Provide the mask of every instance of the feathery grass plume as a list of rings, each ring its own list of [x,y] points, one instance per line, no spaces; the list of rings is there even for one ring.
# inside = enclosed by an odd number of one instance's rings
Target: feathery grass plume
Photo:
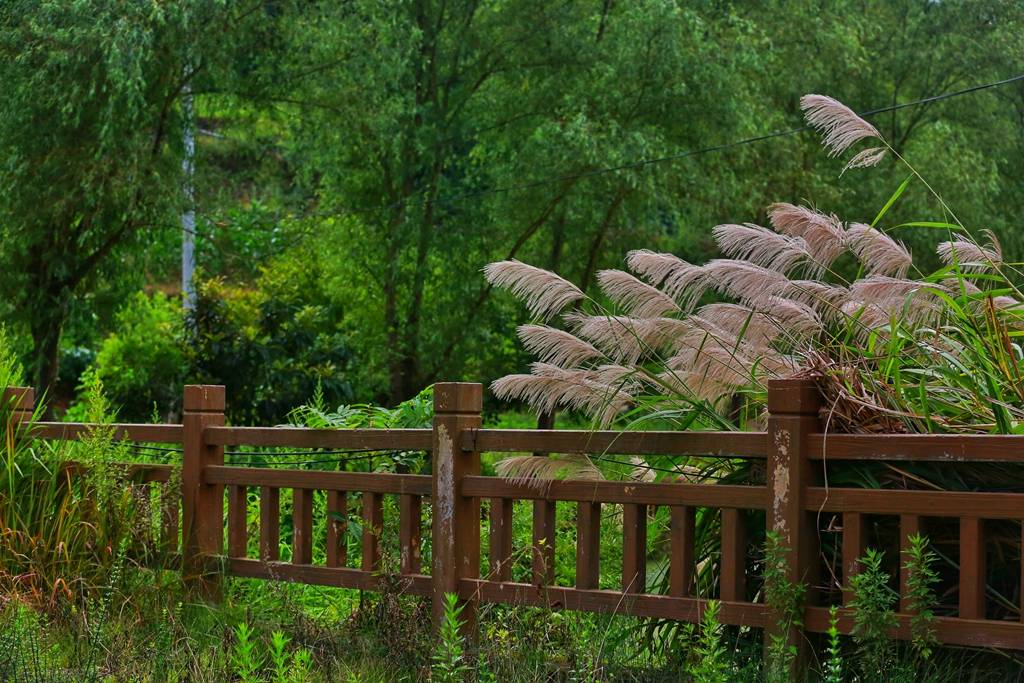
[[[525,348],[543,362],[566,368],[576,367],[582,362],[602,357],[603,353],[587,341],[578,338],[566,331],[543,325],[526,324],[517,327],[517,333]]]
[[[707,377],[696,372],[667,370],[656,375],[655,380],[661,384],[663,389],[671,393],[707,401],[713,405],[724,397],[733,393],[735,387],[718,383]]]
[[[703,306],[696,312],[699,320],[712,321],[720,328],[728,332],[732,337],[745,339],[755,346],[769,346],[783,331],[774,319],[763,312],[740,304],[726,303],[715,303]]]
[[[691,264],[681,260],[679,265],[671,270],[666,276],[661,286],[664,292],[678,302],[682,310],[689,312],[695,307],[707,288],[709,281],[707,272],[704,267]]]
[[[594,381],[604,385],[610,386],[619,387],[628,392],[635,391],[640,388],[636,378],[637,368],[614,364],[603,364],[596,367],[593,371]]]
[[[786,273],[799,264],[813,261],[807,244],[802,237],[796,237],[780,234],[754,224],[725,224],[716,226],[712,229],[712,233],[721,251],[729,257],[744,260],[781,273]]]
[[[565,315],[565,319],[575,330],[577,335],[588,340],[604,350],[604,354],[617,362],[630,364],[659,351],[674,349],[682,338],[691,331],[692,325],[686,320],[665,317],[649,318],[634,318],[627,316],[603,315],[592,316],[576,313]]]
[[[570,382],[584,382],[584,376],[590,376],[584,371],[567,370],[545,363],[531,363],[531,374],[519,374],[507,375],[492,382],[491,389],[495,396],[502,400],[522,400],[539,412],[552,412],[569,389]]]
[[[986,247],[980,245],[971,239],[963,235],[955,235],[953,240],[942,242],[937,246],[937,252],[943,263],[950,266],[958,264],[960,269],[965,272],[983,272],[991,269],[1002,262],[1002,254],[1001,247],[994,235],[990,231],[986,231],[991,243]]]
[[[800,102],[805,118],[809,125],[818,130],[823,135],[823,144],[832,157],[838,156],[859,140],[870,138],[883,139],[878,130],[872,125],[860,117],[847,106],[830,97],[816,94],[809,94],[802,97]]]
[[[525,303],[528,308],[535,316],[546,319],[585,297],[584,293],[577,287],[554,273],[514,260],[492,262],[483,269],[488,282],[494,286],[508,289]]]
[[[538,412],[550,412],[560,405],[567,408],[584,412],[595,417],[602,426],[610,424],[618,414],[629,406],[633,398],[625,389],[637,387],[635,383],[625,386],[611,386],[600,381],[598,372],[591,370],[569,370],[546,363],[535,362],[531,364],[531,373],[506,376],[492,382],[491,388],[496,397],[503,400],[522,400]]]
[[[753,373],[756,361],[743,354],[741,350],[718,342],[709,338],[708,343],[701,346],[683,348],[674,356],[667,360],[666,365],[670,370],[689,372],[715,384],[734,388],[749,384],[754,380]]]
[[[665,351],[670,351],[676,348],[681,340],[691,331],[692,325],[688,319],[682,319],[663,317],[658,317],[639,321],[638,330],[643,346],[652,352]]]
[[[790,286],[790,281],[781,273],[742,260],[722,259],[714,259],[705,266],[705,270],[716,290],[745,302],[755,301],[766,295],[783,296]]]
[[[849,290],[845,287],[815,280],[792,280],[785,298],[812,306],[823,319],[831,321],[842,315],[841,307],[843,303],[849,299]]]
[[[755,307],[775,321],[775,323],[791,337],[796,336],[806,337],[814,334],[822,330],[823,326],[821,319],[812,307],[801,302],[781,297],[769,295],[755,301]]]
[[[995,308],[999,310],[1005,310],[1015,308],[1019,306],[1022,303],[1013,297],[1004,295],[993,297],[992,301]]]
[[[644,483],[651,483],[655,481],[656,477],[655,473],[644,458],[633,454],[629,459],[631,465],[633,465],[633,469],[629,475],[632,480]]]
[[[852,223],[847,228],[844,239],[844,244],[864,265],[870,273],[901,278],[905,277],[912,263],[911,254],[903,245],[879,230],[862,223]]]
[[[597,275],[598,282],[603,292],[617,305],[623,308],[627,313],[642,318],[656,317],[680,311],[679,307],[672,298],[656,288],[623,271],[617,270],[600,270]]]
[[[844,231],[841,221],[834,215],[827,216],[809,208],[786,203],[775,203],[768,208],[768,215],[772,226],[777,232],[796,237],[801,237],[805,242],[813,260],[823,268],[829,267],[844,250]]]
[[[498,476],[510,479],[512,483],[543,487],[547,483],[553,480],[566,479],[597,481],[605,479],[603,474],[585,454],[553,454],[547,457],[540,457],[532,455],[516,456],[505,458],[495,463],[495,469]]]
[[[658,286],[671,274],[679,269],[692,268],[692,265],[671,254],[665,253],[660,253],[645,249],[628,251],[626,261],[628,268],[642,276],[652,285]]]
[[[755,381],[754,372],[756,361],[744,355],[738,349],[731,349],[715,344],[710,344],[699,350],[688,364],[694,374],[698,374],[706,379],[719,384],[736,388],[750,384]]]
[[[897,299],[902,299],[910,295],[929,288],[945,290],[944,286],[926,283],[922,281],[878,275],[871,275],[851,283],[849,290],[851,299],[873,303],[879,303]]]
[[[873,303],[855,300],[850,300],[841,306],[842,313],[856,323],[861,332],[866,332],[890,325],[893,321],[894,315],[899,315],[877,304]]]
[[[871,167],[877,165],[886,155],[888,150],[884,147],[872,147],[859,152],[847,162],[842,171],[841,175],[850,169]]]
[[[682,337],[676,351],[686,349],[697,350],[711,344],[727,349],[747,349],[752,354],[756,354],[758,350],[766,348],[767,344],[763,337],[739,335],[702,316],[694,315],[687,319],[690,326],[690,331]]]
[[[578,336],[590,341],[616,362],[628,364],[635,363],[648,349],[644,337],[646,330],[645,321],[627,316],[604,315],[590,316],[576,313],[565,316],[566,320],[574,329]]]

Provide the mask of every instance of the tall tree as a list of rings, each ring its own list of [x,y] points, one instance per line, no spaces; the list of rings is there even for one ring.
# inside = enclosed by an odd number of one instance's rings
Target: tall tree
[[[411,396],[425,383],[475,369],[469,344],[497,347],[493,323],[503,337],[511,330],[489,303],[490,291],[476,274],[487,261],[551,251],[553,240],[561,243],[559,259],[571,259],[590,280],[613,246],[638,229],[660,231],[659,221],[673,220],[669,185],[661,175],[631,168],[589,179],[595,169],[693,146],[712,130],[725,136],[750,114],[733,107],[724,117],[722,101],[706,84],[728,90],[741,71],[733,67],[747,55],[741,47],[723,54],[719,40],[736,30],[728,17],[709,25],[701,15],[658,0],[629,3],[418,1],[386,4],[358,1],[342,4],[324,2],[316,12],[305,10],[291,28],[292,54],[307,60],[289,68],[302,78],[282,78],[277,101],[296,108],[296,149],[317,197],[314,213],[339,247],[339,287],[348,289],[349,310],[361,321],[356,340],[363,363],[388,377],[381,393],[392,402]]]
[[[0,161],[0,229],[4,239],[2,287],[12,301],[15,315],[27,325],[34,347],[33,380],[40,389],[52,386],[57,376],[59,339],[74,301],[98,278],[116,269],[116,255],[125,249],[144,245],[147,232],[170,225],[180,196],[181,123],[178,101],[183,89],[196,81],[199,87],[232,64],[245,26],[264,12],[264,3],[196,0],[168,3],[97,0],[13,0],[0,6]]]

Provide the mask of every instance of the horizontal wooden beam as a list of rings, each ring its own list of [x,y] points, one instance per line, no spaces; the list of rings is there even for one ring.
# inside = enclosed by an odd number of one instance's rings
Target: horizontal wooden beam
[[[367,590],[378,590],[383,576],[351,568],[275,562],[268,562],[251,559],[231,558],[226,560],[228,573],[238,577],[278,580],[308,584]],[[430,595],[432,588],[430,575],[413,574],[387,577],[389,585],[397,585],[402,593],[415,595]]]
[[[570,480],[555,480],[524,483],[498,477],[468,476],[463,478],[462,495],[468,497],[499,498],[654,505],[684,505],[721,508],[726,507],[740,509],[765,509],[768,501],[767,489],[762,486],[711,485],[674,483],[668,484],[604,481]]]
[[[459,593],[463,599],[517,605],[662,618],[694,623],[700,620],[707,601],[703,600],[642,593],[626,595],[619,591],[546,586],[540,587],[530,584],[469,579],[461,579]],[[766,610],[762,604],[722,601],[718,620],[725,624],[753,627],[764,627]]]
[[[873,434],[867,435],[811,434],[807,446],[808,457],[812,459],[843,460],[935,461],[942,462],[1024,462],[1024,439],[1020,436],[998,435],[936,435],[914,434]]]
[[[697,455],[744,458],[765,458],[767,453],[767,438],[764,432],[627,432],[570,430],[504,429],[479,429],[465,434],[462,446],[462,450],[488,452],[573,453],[655,455]]]
[[[947,617],[936,617],[935,628],[937,638],[942,644],[992,648],[1024,649],[1024,623],[1013,621],[1004,621]],[[824,607],[807,607],[805,617],[805,629],[814,632],[827,632],[829,627],[829,609]],[[910,624],[911,615],[906,614],[898,614],[898,627],[892,631],[893,637],[905,640],[911,639]],[[839,609],[839,619],[838,628],[841,633],[850,634],[853,627],[853,613],[851,609]]]
[[[237,467],[227,466],[206,466],[204,470],[203,483],[211,484],[262,486],[277,488],[297,488],[301,489],[425,495],[431,495],[431,476],[406,474],[346,472]]]
[[[160,443],[182,443],[183,433],[182,424],[141,424],[121,423],[109,425],[99,425],[87,423],[37,422],[33,427],[30,435],[36,438],[54,440],[78,440],[87,435],[97,426],[112,427],[114,431],[114,439],[126,441]]]
[[[343,448],[381,450],[431,450],[431,429],[312,429],[292,427],[209,427],[204,430],[204,442],[208,445],[242,445],[270,447],[317,448]]]
[[[805,501],[807,511],[836,512],[853,512],[865,514],[892,515],[915,515],[929,517],[976,517],[984,519],[1021,519],[1024,509],[1024,493],[957,492],[953,491],[912,491],[884,489],[820,488],[807,488]]]

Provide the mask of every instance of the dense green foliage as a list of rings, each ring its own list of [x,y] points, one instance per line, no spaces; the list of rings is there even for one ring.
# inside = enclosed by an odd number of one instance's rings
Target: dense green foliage
[[[279,413],[259,386],[280,380],[290,397],[308,390],[337,358],[325,358],[323,345],[338,342],[354,360],[343,374],[356,400],[400,401],[437,379],[491,380],[523,362],[511,339],[517,313],[475,274],[487,261],[514,256],[563,273],[589,291],[599,268],[618,263],[627,248],[666,249],[698,262],[713,251],[707,227],[740,216],[756,217],[770,201],[812,198],[824,209],[865,221],[903,179],[896,167],[835,184],[840,165],[818,153],[813,137],[801,134],[654,163],[636,163],[795,127],[799,94],[824,91],[859,109],[886,106],[1010,76],[1024,55],[1021,6],[1010,1],[930,3],[911,0],[883,4],[787,2],[457,3],[177,3],[172,7],[79,0],[71,4],[20,0],[0,9],[0,114],[0,228],[4,236],[4,310],[39,386],[53,386],[59,360],[78,366],[118,325],[116,314],[144,283],[177,292],[180,232],[176,225],[186,185],[181,169],[184,93],[193,95],[198,135],[195,184],[199,264],[218,295],[255,288],[271,272],[316,255],[316,281],[302,296],[332,320],[302,324],[287,342],[251,329],[233,366],[222,356],[183,370],[186,380],[247,375],[257,346],[295,350],[296,335],[316,336],[311,353],[320,370],[299,378],[286,367],[270,369],[231,396],[242,420]],[[895,148],[934,172],[930,181],[969,225],[994,228],[1012,260],[1022,252],[1013,228],[1024,194],[1020,179],[1022,88],[1017,84],[873,117]],[[893,211],[893,222],[944,218],[930,194],[912,188]],[[910,228],[902,235],[911,245],[923,238]],[[64,393],[77,382],[70,376],[55,389]]]

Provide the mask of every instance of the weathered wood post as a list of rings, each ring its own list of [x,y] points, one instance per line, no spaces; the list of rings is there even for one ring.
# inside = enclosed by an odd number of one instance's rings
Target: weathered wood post
[[[35,393],[32,387],[12,387],[4,389],[2,399],[4,409],[10,411],[8,428],[11,429],[30,420],[34,410],[35,400]]]
[[[462,477],[480,474],[480,454],[476,451],[463,451],[462,434],[481,426],[482,385],[474,383],[439,383],[434,385],[434,413],[432,449],[433,473],[432,499],[433,511],[432,536],[433,570],[433,624],[436,631],[444,621],[445,593],[458,593],[460,578],[478,578],[480,563],[480,502],[478,498],[464,497],[461,492]],[[475,628],[475,601],[462,601],[463,609],[461,617],[465,622],[465,631],[470,634]]]
[[[818,542],[813,515],[806,510],[805,500],[806,488],[813,485],[814,473],[807,455],[811,434],[820,433],[820,395],[815,379],[777,379],[768,382],[768,437],[767,483],[769,502],[767,513],[767,531],[777,533],[781,546],[786,549],[787,579],[792,582],[813,585],[818,554]],[[792,627],[788,636],[789,643],[798,647],[797,668],[806,660],[806,640]],[[772,635],[778,633],[778,622],[785,616],[769,611],[765,639],[766,648]],[[807,599],[811,602],[812,594],[808,590]]]
[[[183,524],[182,566],[186,581],[202,596],[209,599],[217,599],[219,595],[218,568],[212,566],[209,559],[223,552],[223,486],[206,484],[203,479],[204,467],[224,464],[224,450],[222,446],[210,446],[205,443],[203,431],[207,426],[223,426],[225,422],[225,387],[220,385],[186,385],[183,399],[183,434],[182,489]]]

